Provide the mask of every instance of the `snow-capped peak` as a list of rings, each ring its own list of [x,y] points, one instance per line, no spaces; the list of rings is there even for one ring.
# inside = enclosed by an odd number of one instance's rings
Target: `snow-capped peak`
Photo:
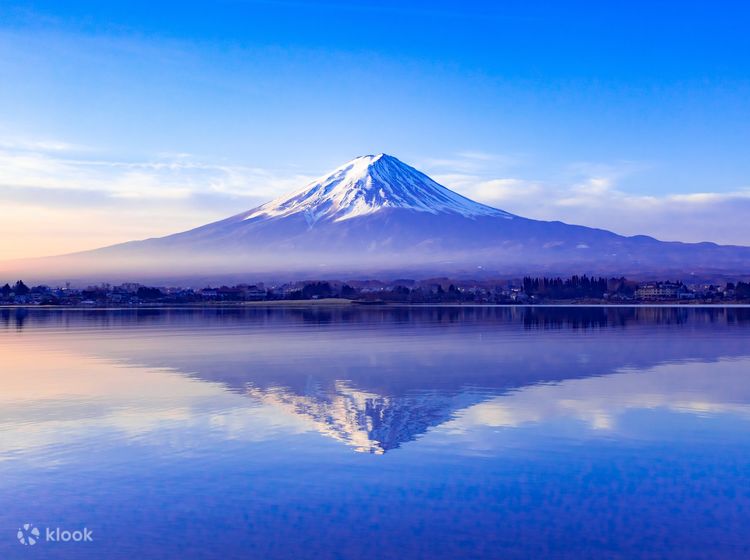
[[[464,197],[439,184],[424,174],[391,156],[382,153],[377,155],[368,155],[355,158],[326,175],[314,181],[298,191],[272,201],[250,212],[244,219],[281,217],[302,213],[310,225],[322,220],[329,221],[341,221],[374,213],[385,209],[396,208],[432,213],[451,213],[473,218],[480,216],[496,216],[512,218],[511,214],[478,203]]]

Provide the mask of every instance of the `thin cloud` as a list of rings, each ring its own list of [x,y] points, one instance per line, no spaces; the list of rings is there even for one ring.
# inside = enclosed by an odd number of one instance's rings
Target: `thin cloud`
[[[6,141],[0,145],[0,206],[4,212],[0,224],[0,238],[24,241],[4,244],[0,249],[0,260],[73,252],[131,240],[165,235],[189,229],[247,210],[310,181],[311,177],[295,171],[267,169],[248,166],[203,161],[191,154],[162,154],[146,161],[123,161],[94,158],[80,146],[46,141]]]
[[[525,156],[518,154],[503,154],[475,151],[463,151],[445,157],[437,158],[430,157],[417,159],[415,163],[418,169],[427,169],[436,174],[442,175],[454,173],[480,173],[490,168],[496,170],[508,170],[521,164],[526,160]]]
[[[560,169],[558,181],[544,181],[525,178],[520,175],[504,176],[496,172],[491,164],[477,164],[468,172],[441,173],[442,166],[437,165],[431,171],[435,179],[467,197],[521,216],[550,221],[560,220],[569,223],[608,229],[624,235],[651,235],[660,239],[692,242],[711,241],[724,244],[750,245],[750,188],[740,188],[730,192],[671,193],[657,196],[630,193],[619,187],[623,181],[649,169],[651,164],[625,161],[612,164],[577,162]]]
[[[466,196],[521,216],[550,221],[559,220],[569,223],[608,229],[624,235],[650,235],[660,239],[693,242],[711,241],[724,244],[750,245],[750,225],[746,217],[750,214],[750,188],[724,193],[711,192],[657,196],[632,195],[616,189],[612,183],[601,178],[595,178],[568,186],[553,185],[513,178],[472,182],[444,182]]]
[[[20,151],[45,152],[72,152],[88,150],[90,149],[84,146],[52,139],[42,139],[4,138],[0,138],[0,149]]]
[[[235,198],[258,199],[272,198],[281,192],[297,188],[313,178],[303,174],[238,165],[209,163],[198,160],[187,154],[176,154],[147,161],[134,162],[98,159],[73,158],[40,150],[30,150],[28,146],[48,144],[44,143],[30,143],[19,149],[19,143],[14,143],[12,148],[0,146],[0,197],[7,190],[21,191],[29,187],[29,194],[39,189],[101,192],[115,199],[132,198],[160,200],[185,199],[208,192]],[[15,192],[16,198],[23,195]]]

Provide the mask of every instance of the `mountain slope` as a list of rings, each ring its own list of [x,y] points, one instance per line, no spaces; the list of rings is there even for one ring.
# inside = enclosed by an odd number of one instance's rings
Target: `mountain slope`
[[[320,276],[343,274],[478,274],[591,273],[641,276],[659,273],[685,277],[693,273],[750,274],[750,248],[703,243],[691,244],[658,241],[646,236],[625,237],[601,229],[528,219],[472,201],[450,190],[392,156],[381,154],[358,157],[293,193],[223,220],[171,236],[128,243],[46,261],[46,266],[56,266],[62,272],[96,273],[101,279],[160,277],[214,274],[269,273]]]
[[[381,154],[357,157],[327,175],[298,191],[265,204],[245,215],[241,219],[287,217],[301,213],[309,225],[322,221],[341,221],[375,213],[384,209],[398,208],[434,214],[443,213],[460,215],[465,217],[496,216],[512,218],[510,214],[472,201],[440,185],[427,176],[391,156]]]

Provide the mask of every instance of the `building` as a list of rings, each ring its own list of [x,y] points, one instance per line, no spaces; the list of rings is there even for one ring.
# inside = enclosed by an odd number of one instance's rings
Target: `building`
[[[667,300],[682,299],[680,295],[689,293],[687,289],[682,283],[662,282],[654,282],[645,284],[639,285],[635,293],[637,299],[649,301],[658,300]]]

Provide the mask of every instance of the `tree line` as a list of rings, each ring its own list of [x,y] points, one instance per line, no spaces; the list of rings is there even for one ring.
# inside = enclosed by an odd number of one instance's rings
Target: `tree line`
[[[608,291],[608,280],[602,277],[596,278],[591,278],[586,275],[581,276],[575,275],[567,279],[544,277],[540,278],[524,277],[523,282],[523,289],[526,294],[530,296],[537,296],[555,299],[567,299],[587,297],[600,298]]]
[[[23,281],[19,280],[12,286],[7,283],[0,288],[0,293],[2,296],[7,298],[11,293],[13,293],[18,296],[24,296],[29,294],[31,290]]]

